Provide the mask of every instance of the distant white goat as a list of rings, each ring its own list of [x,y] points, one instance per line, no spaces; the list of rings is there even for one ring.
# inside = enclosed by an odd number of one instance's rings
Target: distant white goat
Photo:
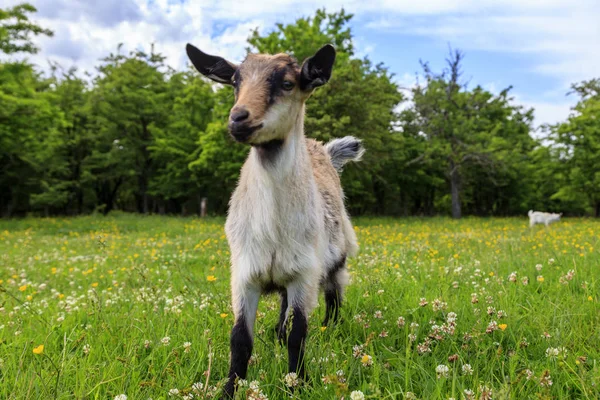
[[[529,222],[531,228],[536,224],[544,224],[547,226],[553,222],[559,221],[563,213],[549,213],[537,211],[530,210],[528,213],[530,224]]]
[[[358,248],[355,234],[344,205],[339,173],[346,162],[359,160],[364,151],[358,138],[348,137],[334,140],[325,145],[304,136],[305,102],[316,87],[323,85],[329,80],[335,58],[335,49],[327,44],[300,66],[287,54],[268,55],[251,54],[238,66],[219,57],[208,55],[188,43],[186,51],[195,68],[210,79],[234,86],[235,102],[229,116],[229,132],[236,141],[253,146],[242,169],[238,185],[232,196],[225,228],[231,251],[231,289],[235,322],[231,335],[231,353],[229,379],[224,389],[225,396],[233,397],[237,379],[245,379],[253,345],[253,332],[259,298],[262,293],[275,291],[281,295],[281,313],[276,329],[280,340],[286,340],[288,348],[289,370],[305,378],[304,349],[309,315],[317,304],[319,290],[324,289],[326,304],[325,324],[337,318],[344,288],[347,284],[346,257],[355,254]],[[287,336],[287,325],[291,320],[291,328]]]

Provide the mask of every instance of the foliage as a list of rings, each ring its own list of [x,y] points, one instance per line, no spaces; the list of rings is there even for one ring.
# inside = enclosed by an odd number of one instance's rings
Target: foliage
[[[565,185],[559,189],[554,198],[569,202],[577,202],[582,196],[588,209],[592,209],[596,217],[600,217],[600,156],[600,79],[592,79],[592,80],[573,85],[573,91],[580,96],[580,100],[574,108],[573,112],[566,122],[553,127],[553,138],[557,144],[560,159],[565,160],[561,165],[561,172],[566,176]]]
[[[502,203],[513,201],[516,194],[514,190],[508,192],[510,198],[501,195],[510,186],[516,189],[519,179],[518,172],[523,160],[536,144],[529,134],[533,116],[532,111],[524,111],[521,107],[513,105],[508,95],[510,87],[495,95],[478,86],[470,90],[460,81],[462,53],[456,50],[447,60],[448,68],[440,74],[433,73],[427,63],[423,64],[425,84],[417,84],[412,90],[413,104],[404,114],[403,120],[412,132],[416,131],[423,137],[424,149],[418,160],[423,163],[433,160],[443,165],[442,169],[449,186],[452,214],[456,219],[461,217],[465,194],[469,192],[470,209],[477,214],[505,213],[509,210],[520,211],[518,205],[506,205]]]
[[[341,178],[351,214],[434,215],[520,215],[532,208],[576,214],[600,214],[600,176],[597,169],[600,151],[598,78],[573,85],[580,99],[568,121],[546,129],[544,138],[534,138],[532,123],[534,112],[515,103],[508,88],[495,95],[479,86],[469,87],[461,80],[462,52],[450,53],[447,69],[437,74],[425,63],[415,86],[403,93],[387,68],[367,58],[357,58],[350,22],[354,16],[344,11],[329,13],[323,9],[288,24],[277,24],[270,32],[253,31],[248,39],[248,52],[291,53],[301,63],[322,44],[332,43],[338,50],[332,78],[307,101],[305,126],[306,134],[323,142],[350,134],[362,139],[367,151],[361,163],[348,165]],[[116,51],[100,61],[95,74],[86,76],[74,69],[65,71],[55,64],[47,77],[27,62],[0,62],[0,215],[23,215],[31,212],[42,215],[77,214],[117,209],[145,213],[177,213],[183,215],[200,211],[201,198],[207,198],[210,212],[223,214],[249,148],[232,143],[226,125],[233,98],[232,89],[209,82],[192,69],[177,72],[167,66],[161,54],[136,51],[123,55],[120,44]],[[37,52],[33,36],[52,34],[28,19],[35,8],[27,4],[0,10],[0,51],[7,54]]]
[[[18,53],[16,52],[35,53],[39,50],[31,41],[32,36],[42,35],[52,36],[53,32],[47,29],[45,29],[30,21],[27,15],[29,13],[33,13],[37,11],[35,7],[27,3],[24,3],[8,9],[0,9],[0,52],[7,54]]]

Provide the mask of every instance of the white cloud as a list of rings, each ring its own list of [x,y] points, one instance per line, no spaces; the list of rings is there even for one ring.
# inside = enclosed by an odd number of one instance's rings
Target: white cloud
[[[600,51],[596,50],[600,41],[600,0],[579,0],[575,3],[564,0],[498,0],[494,1],[468,0],[432,0],[426,1],[404,0],[331,0],[326,4],[329,11],[344,9],[357,15],[355,22],[370,30],[385,30],[400,35],[416,35],[434,39],[443,44],[450,42],[464,50],[480,50],[528,55],[533,62],[533,72],[556,79],[557,85],[549,90],[561,93],[543,95],[524,103],[536,107],[536,122],[551,122],[565,117],[572,102],[563,97],[569,83],[597,76],[600,69]],[[186,64],[185,43],[189,41],[208,53],[221,55],[237,63],[243,57],[251,29],[269,30],[278,21],[289,21],[314,14],[315,9],[323,7],[323,0],[272,0],[250,1],[228,0],[104,0],[100,2],[89,0],[30,0],[40,11],[32,17],[36,22],[55,31],[54,38],[36,38],[42,50],[40,54],[27,57],[44,68],[48,59],[59,62],[66,68],[74,65],[93,73],[100,59],[115,51],[118,43],[123,43],[123,52],[138,49],[149,50],[150,43],[155,43],[155,49],[167,57],[167,64],[179,69]],[[368,56],[377,50],[377,44],[362,36],[355,38],[358,56]],[[402,86],[410,87],[414,82],[414,75],[392,70],[400,75],[395,78]],[[3,7],[18,4],[22,0],[5,0]]]
[[[494,2],[494,6],[484,7],[490,2],[481,2],[480,6],[468,2],[441,7],[439,12],[433,14],[401,15],[389,15],[372,20],[368,25],[371,29],[392,31],[398,33],[430,37],[445,42],[449,41],[462,49],[510,53],[529,54],[535,59],[533,71],[559,79],[561,83],[577,81],[598,75],[600,68],[600,52],[596,50],[600,41],[600,3],[596,0],[582,0],[575,3],[564,1],[537,2],[533,1],[523,2],[507,1]]]

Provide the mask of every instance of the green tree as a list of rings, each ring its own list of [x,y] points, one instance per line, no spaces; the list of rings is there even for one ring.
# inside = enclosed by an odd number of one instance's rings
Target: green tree
[[[124,204],[133,202],[138,212],[148,213],[151,208],[149,183],[155,167],[150,149],[154,142],[152,127],[163,128],[167,120],[170,109],[167,79],[171,72],[164,65],[164,57],[152,51],[149,55],[138,50],[126,56],[119,53],[109,55],[98,69],[99,75],[94,81],[95,88],[90,99],[90,104],[93,121],[91,125],[95,139],[94,149],[87,163],[88,176],[105,213],[113,208],[118,197]]]
[[[575,203],[582,197],[586,199],[586,206],[592,209],[595,216],[600,218],[600,83],[600,79],[593,79],[572,85],[572,89],[580,98],[567,121],[552,128],[554,141],[561,160],[565,160],[562,171],[567,177],[565,184],[553,197],[571,203]]]
[[[48,202],[42,201],[38,204],[30,204],[32,194],[47,192],[50,185],[49,178],[62,170],[64,166],[55,151],[60,144],[59,129],[63,123],[62,114],[59,108],[53,104],[52,95],[49,91],[49,82],[40,78],[39,74],[35,72],[32,66],[24,63],[0,63],[0,189],[0,205],[3,215],[9,216],[14,212],[27,212],[32,205],[47,206]]]
[[[157,166],[156,171],[150,183],[150,193],[156,197],[175,202],[175,206],[185,213],[187,203],[197,200],[206,195],[210,188],[209,180],[205,177],[201,179],[196,168],[190,167],[197,159],[201,150],[199,142],[201,135],[211,122],[215,98],[212,86],[196,73],[190,70],[185,72],[175,74],[169,79],[168,94],[171,99],[172,109],[168,116],[167,122],[163,128],[153,123],[151,130],[155,143],[150,147],[151,155]],[[159,204],[159,211],[164,212],[166,208],[165,204]]]
[[[36,8],[28,3],[24,3],[7,9],[0,9],[0,51],[6,54],[10,54],[19,52],[32,53],[37,53],[38,49],[32,42],[32,36],[44,35],[47,36],[52,36],[53,32],[38,25],[30,21],[27,14],[37,12]]]
[[[60,110],[52,104],[52,94],[48,91],[50,84],[49,80],[42,79],[32,66],[25,62],[0,62],[0,212],[7,217],[14,212],[29,212],[31,196],[47,190],[48,186],[47,177],[64,168],[54,154],[54,150],[58,144],[58,129],[62,123],[62,116]],[[38,50],[31,41],[31,35],[52,35],[51,31],[42,28],[29,20],[27,14],[36,11],[32,5],[22,4],[9,9],[0,9],[0,52],[7,54],[19,52],[33,53]]]
[[[418,84],[412,89],[413,103],[410,110],[405,115],[407,124],[412,125],[412,131],[418,130],[426,142],[425,150],[415,161],[423,161],[434,160],[444,165],[444,176],[450,188],[450,196],[444,196],[442,200],[449,198],[451,213],[454,218],[462,217],[465,190],[470,180],[474,183],[471,198],[484,194],[483,187],[491,185],[497,188],[490,195],[497,197],[501,188],[505,186],[511,164],[521,156],[532,150],[535,144],[529,135],[533,115],[531,111],[523,111],[521,107],[513,106],[508,95],[510,88],[504,90],[496,96],[478,86],[469,91],[460,80],[463,55],[460,51],[455,51],[447,58],[448,68],[439,74],[432,72],[427,63],[422,63],[425,79],[424,84]]]
[[[93,139],[89,126],[90,122],[90,113],[88,102],[90,91],[86,80],[77,75],[77,70],[73,68],[65,71],[58,65],[52,65],[51,89],[54,105],[62,111],[64,118],[64,122],[59,131],[59,142],[55,150],[57,159],[61,160],[62,169],[50,177],[51,182],[44,193],[36,198],[36,202],[41,202],[54,207],[61,206],[61,213],[80,214],[89,208],[93,209],[94,205],[85,205],[84,200],[86,188],[84,184],[85,178],[84,161],[91,155]],[[88,196],[90,202],[95,202],[94,196]]]

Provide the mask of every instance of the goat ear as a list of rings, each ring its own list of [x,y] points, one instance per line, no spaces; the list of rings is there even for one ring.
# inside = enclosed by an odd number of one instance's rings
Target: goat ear
[[[232,85],[232,78],[237,68],[235,65],[220,57],[207,54],[203,52],[196,47],[188,43],[186,46],[187,55],[194,66],[200,73],[214,81],[219,83]]]
[[[336,55],[335,49],[332,45],[328,44],[319,49],[313,56],[309,58],[303,63],[300,76],[300,87],[302,90],[309,91],[315,88],[323,85],[330,79]]]

